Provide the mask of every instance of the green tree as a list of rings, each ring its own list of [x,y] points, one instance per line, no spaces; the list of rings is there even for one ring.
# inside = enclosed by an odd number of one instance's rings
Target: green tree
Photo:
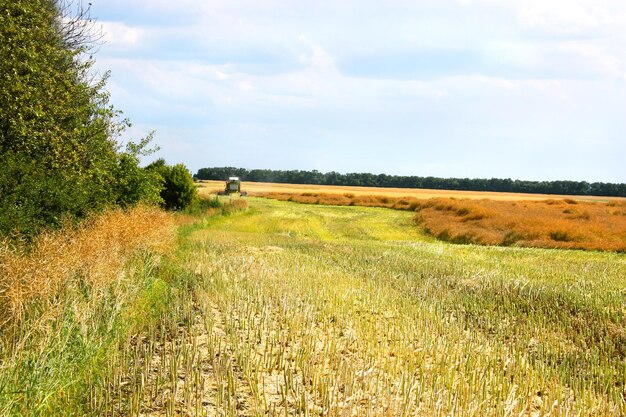
[[[72,3],[61,0],[0,0],[0,161],[5,171],[0,177],[0,233],[5,234],[12,231],[31,234],[46,226],[58,224],[61,218],[68,215],[79,219],[87,213],[116,203],[127,204],[143,197],[152,198],[150,178],[139,176],[137,155],[132,152],[121,152],[118,141],[119,136],[129,125],[109,103],[109,95],[105,88],[108,73],[98,79],[91,70],[94,62],[86,53],[92,45],[85,22],[85,9],[78,7],[78,15],[68,16]]]
[[[184,164],[179,164],[172,166],[167,165],[163,159],[159,159],[146,167],[146,170],[158,173],[163,180],[163,186],[160,195],[163,201],[162,203],[163,207],[169,210],[180,210],[189,208],[198,200],[198,194],[191,174]]]
[[[128,207],[136,204],[140,202],[151,204],[162,204],[163,200],[161,196],[161,191],[164,186],[164,179],[157,172],[146,169],[139,166],[138,158],[131,154],[125,153],[120,156],[116,172],[116,179],[115,186],[112,191],[115,193],[115,203],[122,207]]]

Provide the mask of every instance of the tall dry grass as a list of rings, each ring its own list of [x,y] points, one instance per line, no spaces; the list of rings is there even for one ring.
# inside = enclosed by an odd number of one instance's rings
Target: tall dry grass
[[[179,259],[186,248],[183,237],[206,222],[208,216],[227,215],[246,208],[245,200],[224,202],[216,201],[197,205],[192,211],[174,215],[155,208],[139,207],[127,211],[113,210],[93,217],[77,227],[68,225],[61,230],[41,235],[30,245],[17,248],[4,241],[0,246],[0,416],[38,416],[77,415],[110,416],[137,415],[137,396],[129,391],[129,384],[137,382],[141,360],[149,358],[179,332],[183,323],[190,323],[194,315],[194,274],[178,267]],[[163,381],[157,381],[154,390],[162,386]]]
[[[159,253],[164,252],[174,239],[174,217],[156,208],[140,206],[127,211],[113,210],[93,217],[76,228],[69,225],[58,231],[45,233],[37,237],[34,243],[27,248],[17,248],[6,242],[0,242],[0,328],[4,328],[8,325],[17,326],[22,322],[26,308],[30,303],[37,302],[41,305],[40,312],[50,315],[61,312],[55,306],[58,300],[56,296],[59,291],[70,282],[80,281],[91,288],[102,288],[123,274],[124,266],[129,256],[143,250]]]
[[[481,200],[432,199],[418,204],[415,221],[432,235],[444,240],[460,243],[470,243],[486,245],[494,245],[595,250],[626,252],[626,203],[614,201],[607,203],[580,202],[571,199],[521,202],[512,202]]]
[[[304,192],[300,193],[278,192],[256,192],[249,195],[254,196],[275,199],[281,201],[289,201],[307,204],[315,204],[347,206],[382,207],[405,210],[415,210],[421,200],[413,197],[399,197],[379,195],[365,195],[350,193],[336,194]]]
[[[573,199],[530,201],[505,201],[445,198],[422,200],[411,197],[398,197],[371,195],[269,192],[253,194],[256,196],[300,203],[350,206],[383,207],[417,212],[415,220],[426,232],[442,240],[458,243],[493,245],[596,250],[626,252],[626,202],[618,200],[599,202],[578,201]]]

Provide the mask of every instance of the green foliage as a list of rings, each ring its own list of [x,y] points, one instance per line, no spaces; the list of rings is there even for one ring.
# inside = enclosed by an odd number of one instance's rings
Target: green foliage
[[[158,322],[160,318],[165,316],[170,303],[172,299],[171,289],[165,281],[157,277],[145,282],[145,286],[140,291],[132,309],[128,310],[124,319],[135,330],[140,330],[145,329]]]
[[[161,190],[164,184],[163,178],[155,172],[139,167],[137,158],[128,154],[121,154],[116,172],[116,184],[115,189],[116,203],[123,207],[131,206],[141,201],[152,204],[161,204],[163,201],[160,195]]]
[[[59,171],[51,170],[46,170],[34,160],[20,153],[7,152],[0,155],[0,196],[0,233],[14,232],[24,236],[32,236],[51,224],[59,224],[63,216],[80,217],[86,215],[85,211],[89,205],[88,197],[85,191],[87,187],[62,175]]]
[[[152,135],[121,153],[117,138],[129,125],[109,103],[109,93],[104,89],[109,73],[99,78],[91,71],[94,61],[83,53],[89,49],[89,39],[67,39],[68,26],[85,24],[79,19],[67,19],[60,7],[65,3],[52,0],[13,0],[0,2],[0,158],[3,168],[0,178],[0,234],[16,233],[29,236],[46,227],[58,225],[63,217],[80,218],[90,212],[114,204],[127,206],[142,200],[159,203],[160,178],[138,168],[138,155]]]
[[[169,210],[180,210],[190,208],[198,201],[198,194],[191,174],[184,164],[179,164],[172,166],[167,165],[163,159],[159,159],[145,168],[149,172],[157,173],[163,179],[163,186],[160,193],[163,207]]]

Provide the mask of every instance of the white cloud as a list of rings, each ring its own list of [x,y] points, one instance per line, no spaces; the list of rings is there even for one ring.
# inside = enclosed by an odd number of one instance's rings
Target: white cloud
[[[595,29],[599,26],[600,21],[592,9],[581,1],[575,0],[529,0],[521,9],[519,15],[519,20],[524,27],[534,29],[539,29],[545,32],[566,35],[574,35],[588,32]]]
[[[504,153],[523,175],[524,164],[537,158],[533,150],[547,153],[539,160],[559,159],[559,147],[569,146],[589,160],[588,178],[593,180],[594,166],[612,167],[614,177],[623,178],[623,169],[615,157],[599,162],[606,155],[624,154],[625,121],[620,109],[626,92],[625,3],[615,0],[509,0],[390,1],[348,0],[340,2],[231,0],[193,1],[105,0],[112,17],[105,19],[107,42],[101,49],[97,65],[112,69],[111,89],[114,101],[137,125],[157,128],[169,159],[187,161],[191,168],[226,163],[220,150],[226,143],[236,151],[227,164],[276,168],[324,169],[393,171],[402,167],[408,173],[430,175],[421,166],[439,167],[438,176],[457,166],[454,175],[475,176],[479,166],[493,166],[494,176],[515,176],[501,160]],[[583,168],[564,165],[561,170],[535,172],[538,179],[559,174],[562,178],[580,176]],[[205,155],[215,155],[211,163]]]
[[[145,29],[138,27],[134,27],[118,22],[103,22],[97,23],[102,26],[103,40],[106,44],[106,48],[115,51],[120,51],[135,50],[143,46],[146,40],[147,31]]]

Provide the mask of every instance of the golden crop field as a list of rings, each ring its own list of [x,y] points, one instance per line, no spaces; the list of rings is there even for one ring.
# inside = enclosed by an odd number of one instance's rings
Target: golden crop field
[[[297,193],[275,192],[254,192],[255,196],[297,203],[348,206],[381,207],[416,212],[414,219],[416,226],[431,236],[454,243],[572,249],[603,250],[626,252],[626,202],[622,199],[613,199],[607,202],[579,201],[569,198],[558,200],[553,199],[508,201],[504,200],[443,198],[421,199],[413,197],[392,197],[381,195],[332,194],[307,192]]]
[[[422,199],[445,197],[451,197],[461,199],[485,199],[510,201],[527,200],[538,200],[572,198],[583,201],[606,201],[611,199],[606,197],[584,196],[575,196],[511,193],[469,191],[439,190],[396,188],[366,187],[320,185],[267,183],[255,182],[242,182],[242,190],[252,193],[267,193],[271,192],[284,193],[344,194],[386,196],[391,197],[412,197]],[[224,181],[203,180],[198,182],[199,192],[204,196],[224,189]]]

